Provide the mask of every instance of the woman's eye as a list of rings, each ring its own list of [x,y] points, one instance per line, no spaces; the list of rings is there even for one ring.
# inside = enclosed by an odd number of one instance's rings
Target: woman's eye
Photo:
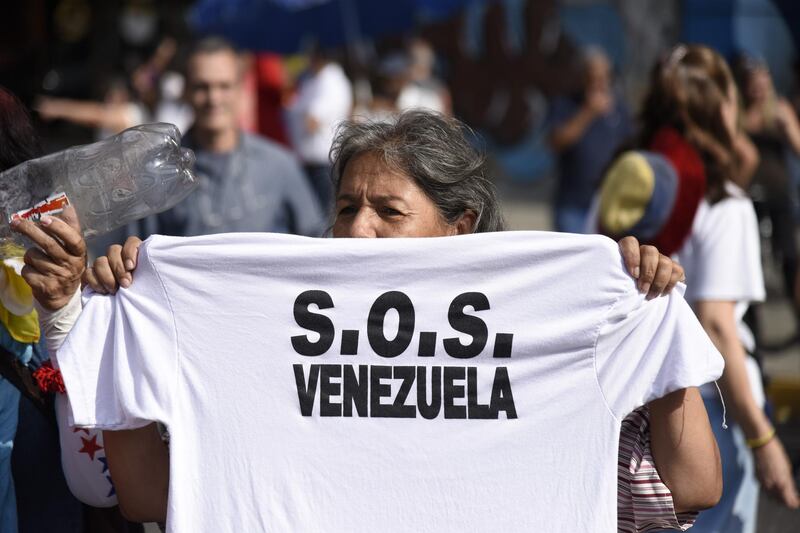
[[[381,208],[381,213],[385,216],[399,216],[403,214],[399,211],[390,207],[386,206],[385,206]]]

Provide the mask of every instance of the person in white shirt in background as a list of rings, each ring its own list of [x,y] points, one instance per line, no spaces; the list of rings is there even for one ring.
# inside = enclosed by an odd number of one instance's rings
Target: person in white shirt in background
[[[398,97],[396,104],[400,112],[415,109],[424,109],[448,115],[452,114],[452,105],[451,96],[445,85],[435,77],[434,71],[435,63],[435,53],[429,44],[421,38],[415,38],[408,44],[407,53],[409,63],[408,70],[408,81],[403,88]]]
[[[186,133],[194,121],[194,114],[190,105],[183,100],[183,96],[185,88],[185,78],[181,73],[174,71],[167,71],[160,77],[159,84],[160,99],[156,106],[154,117],[156,122],[164,122],[176,125],[182,134]]]
[[[330,164],[328,156],[338,124],[349,118],[353,105],[352,87],[341,66],[330,58],[326,52],[317,48],[310,55],[308,69],[300,78],[296,97],[287,110],[287,123],[290,140],[304,167],[313,188],[317,194],[321,205],[327,206],[332,204],[332,187],[330,177]]]

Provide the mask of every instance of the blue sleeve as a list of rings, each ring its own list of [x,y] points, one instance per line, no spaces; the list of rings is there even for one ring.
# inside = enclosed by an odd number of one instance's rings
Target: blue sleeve
[[[569,98],[561,96],[557,96],[552,99],[548,110],[547,123],[549,128],[556,128],[560,126],[572,117],[576,111],[576,104]]]
[[[627,139],[634,135],[635,131],[630,111],[625,101],[621,96],[617,95],[616,100],[620,119],[622,126],[623,139]]]
[[[297,161],[292,156],[287,156],[284,168],[284,200],[290,216],[290,233],[314,237],[321,237],[326,227],[325,211],[330,206],[321,206],[304,172]]]

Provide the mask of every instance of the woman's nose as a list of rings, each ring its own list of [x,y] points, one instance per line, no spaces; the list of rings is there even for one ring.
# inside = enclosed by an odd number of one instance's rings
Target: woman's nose
[[[360,238],[377,238],[376,218],[372,215],[368,209],[361,208],[353,219],[351,226],[351,237]]]

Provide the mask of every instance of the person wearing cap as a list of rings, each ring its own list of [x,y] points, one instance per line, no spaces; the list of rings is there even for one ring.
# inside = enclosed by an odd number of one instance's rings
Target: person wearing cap
[[[679,45],[655,68],[642,112],[642,130],[638,143],[643,150],[625,153],[612,164],[599,193],[596,222],[599,229],[611,236],[620,232],[634,235],[645,242],[658,243],[675,254],[685,270],[688,282],[685,297],[692,304],[698,318],[726,360],[725,372],[718,382],[721,394],[712,385],[702,391],[723,459],[723,495],[719,504],[699,516],[694,531],[754,532],[758,500],[758,480],[767,493],[791,509],[799,507],[800,501],[788,457],[763,408],[764,397],[759,370],[750,354],[754,348],[753,338],[742,319],[749,303],[765,299],[757,221],[751,201],[734,180],[742,177],[737,169],[737,100],[734,83],[726,62],[709,47]],[[725,430],[725,404],[730,409],[733,421],[731,430]]]
[[[706,173],[700,154],[675,129],[665,128],[658,132],[650,146],[651,150],[628,151],[620,155],[611,165],[605,175],[597,199],[595,223],[599,232],[611,236],[633,235],[644,242],[650,243],[667,255],[675,254],[683,245],[690,234],[694,216],[706,191]]]

